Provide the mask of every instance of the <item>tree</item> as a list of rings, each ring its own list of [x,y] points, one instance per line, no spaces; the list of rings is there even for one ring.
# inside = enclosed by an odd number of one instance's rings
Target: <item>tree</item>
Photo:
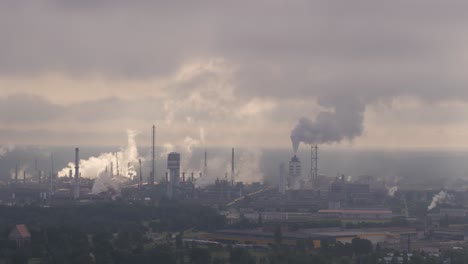
[[[191,249],[189,257],[190,257],[190,263],[197,264],[203,264],[210,263],[211,261],[211,255],[209,250],[207,249],[203,249],[195,247]]]
[[[149,252],[148,257],[149,263],[156,263],[175,264],[176,262],[175,257],[174,255],[171,247],[167,245],[160,245],[153,247]]]
[[[231,250],[229,259],[229,263],[232,264],[255,264],[256,262],[255,257],[252,256],[246,249],[240,248],[235,248]]]
[[[277,246],[281,246],[282,242],[282,233],[281,226],[278,225],[275,230],[274,233],[274,237],[275,243]]]
[[[117,237],[115,240],[115,246],[120,250],[129,250],[132,245],[131,242],[131,237],[129,232],[125,230],[119,232]]]
[[[372,245],[372,244],[369,240],[356,237],[352,241],[352,246],[354,254],[359,255],[363,255],[371,253],[373,248]]]

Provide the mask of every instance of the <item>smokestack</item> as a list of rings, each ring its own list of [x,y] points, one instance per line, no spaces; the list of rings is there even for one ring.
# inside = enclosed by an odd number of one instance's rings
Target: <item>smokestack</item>
[[[69,178],[72,179],[73,177],[73,172],[71,168],[69,171]]]
[[[192,172],[191,175],[191,181],[194,182],[194,172]]]
[[[118,154],[116,151],[115,155],[116,159],[116,173],[117,177],[120,176],[119,165],[118,158]]]
[[[311,162],[310,175],[312,183],[312,185],[315,189],[317,183],[318,173],[318,146],[316,145],[311,145]]]
[[[51,156],[51,170],[50,174],[49,185],[50,192],[51,194],[54,190],[54,158],[52,153]]]
[[[127,176],[130,176],[129,172],[130,172],[131,163],[129,162],[128,161],[127,168]],[[130,180],[135,180],[133,178]]]
[[[110,171],[110,176],[112,179],[114,175],[113,174],[113,163],[111,160]]]
[[[142,185],[142,163],[140,158],[139,160],[139,187],[143,186]]]
[[[35,158],[35,163],[34,174],[35,178],[38,180],[38,184],[40,181],[38,171],[37,158]]]
[[[150,180],[150,185],[154,185],[154,180],[156,175],[155,172],[155,125],[153,125],[152,130],[152,170]]]
[[[235,166],[234,160],[235,156],[234,152],[234,148],[232,148],[232,153],[231,168],[231,182],[232,186],[234,184],[234,180]]]
[[[183,183],[185,183],[185,172],[183,172],[182,175]]]
[[[204,156],[204,175],[206,178],[207,174],[207,152],[205,149]]]
[[[26,172],[24,169],[23,174],[23,184],[27,183],[26,182]]]
[[[19,183],[18,182],[18,165],[16,165],[15,170],[15,184]]]
[[[80,193],[80,187],[79,180],[80,176],[79,165],[79,148],[75,148],[75,178],[74,198],[75,200],[79,199]]]

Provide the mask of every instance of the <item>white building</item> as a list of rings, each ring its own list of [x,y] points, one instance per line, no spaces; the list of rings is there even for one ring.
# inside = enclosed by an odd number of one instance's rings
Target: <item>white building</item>
[[[301,162],[300,161],[296,155],[294,155],[289,163],[289,175],[288,184],[290,189],[299,189],[299,184],[302,174]]]

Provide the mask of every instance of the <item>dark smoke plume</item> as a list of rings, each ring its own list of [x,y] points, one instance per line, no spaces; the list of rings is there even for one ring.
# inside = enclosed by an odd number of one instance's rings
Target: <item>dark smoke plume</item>
[[[361,135],[363,130],[363,117],[365,109],[365,105],[357,99],[344,97],[332,100],[332,110],[328,111],[323,111],[319,113],[314,121],[304,117],[300,118],[300,119],[290,134],[294,152],[296,153],[301,142],[305,144],[323,144],[338,143],[345,139],[348,140],[352,140],[356,137]],[[329,104],[322,104],[322,105],[329,106]]]

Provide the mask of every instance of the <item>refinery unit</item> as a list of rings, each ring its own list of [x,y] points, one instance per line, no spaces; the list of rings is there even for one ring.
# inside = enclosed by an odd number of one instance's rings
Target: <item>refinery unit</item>
[[[235,149],[231,149],[231,171],[217,177],[213,181],[201,186],[196,182],[203,180],[208,167],[207,151],[204,152],[204,167],[198,171],[181,171],[181,154],[176,152],[168,152],[165,167],[165,175],[156,175],[155,125],[152,130],[151,165],[151,170],[146,178],[142,170],[142,160],[138,158],[138,164],[127,163],[127,168],[123,168],[119,161],[118,153],[113,153],[105,167],[105,171],[99,171],[96,178],[82,177],[80,165],[80,148],[75,148],[74,153],[75,157],[73,165],[69,165],[69,169],[66,174],[60,174],[54,170],[54,163],[53,156],[51,156],[51,168],[48,174],[37,169],[37,160],[34,172],[27,172],[33,176],[26,177],[26,170],[22,170],[22,176],[17,166],[14,175],[7,184],[1,187],[0,203],[8,205],[18,205],[37,204],[43,206],[96,202],[114,200],[122,200],[152,202],[161,199],[172,199],[211,205],[223,205],[243,196],[244,191],[257,190],[259,185],[244,186],[244,182],[235,182]]]
[[[84,177],[79,147],[74,149],[74,163],[67,167],[67,174],[54,171],[53,160],[51,156],[51,172],[47,173],[37,169],[37,160],[29,178],[25,170],[15,169],[10,181],[1,187],[0,203],[4,205],[36,205],[44,207],[122,201],[130,204],[135,203],[157,204],[169,200],[190,204],[200,204],[215,208],[226,217],[226,221],[231,225],[279,225],[284,228],[285,239],[291,243],[313,237],[317,244],[328,240],[346,242],[356,237],[368,239],[373,243],[398,250],[421,249],[433,246],[428,239],[439,241],[464,241],[468,236],[463,227],[452,228],[443,223],[449,219],[462,219],[468,217],[468,196],[466,191],[417,190],[402,186],[391,187],[371,176],[360,176],[354,180],[344,175],[329,177],[319,174],[317,145],[310,145],[310,161],[305,164],[295,152],[287,163],[278,164],[278,177],[275,184],[267,184],[259,182],[245,183],[236,178],[237,172],[234,147],[230,151],[230,163],[226,172],[207,177],[209,169],[208,152],[204,151],[200,169],[188,171],[182,170],[184,155],[174,151],[167,153],[166,159],[156,158],[154,125],[151,150],[150,171],[143,174],[141,157],[135,162],[122,165],[119,152],[109,154],[105,169],[99,172],[97,178]],[[201,238],[210,241],[232,241],[237,244],[255,241],[257,246],[265,246],[274,239],[272,231],[245,228],[234,230],[218,230]],[[428,209],[422,214],[415,210],[416,205],[430,203]],[[162,175],[156,174],[156,163],[165,169]],[[442,203],[450,206],[438,208]],[[369,228],[362,228],[363,222]]]

